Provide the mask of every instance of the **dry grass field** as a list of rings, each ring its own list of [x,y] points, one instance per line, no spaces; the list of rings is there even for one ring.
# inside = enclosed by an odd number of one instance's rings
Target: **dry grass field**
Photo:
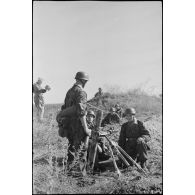
[[[149,143],[150,148],[149,155],[149,159],[147,165],[148,172],[148,177],[145,176],[138,172],[135,166],[122,174],[121,178],[117,179],[115,173],[109,170],[98,175],[90,175],[83,179],[76,178],[68,175],[62,170],[67,167],[59,166],[55,159],[66,156],[68,144],[67,138],[62,138],[58,136],[58,131],[57,124],[55,120],[56,114],[61,105],[60,104],[46,105],[43,123],[38,123],[36,117],[34,107],[33,110],[33,184],[33,194],[72,194],[76,193],[99,194],[136,194],[157,194],[162,193],[162,97],[150,96],[138,90],[134,90],[126,93],[115,94],[107,93],[105,95],[105,107],[101,107],[105,110],[107,110],[116,103],[119,102],[124,109],[130,106],[136,108],[138,113],[137,118],[144,122],[145,126],[150,132],[152,140]],[[111,135],[111,139],[118,141],[118,137],[120,132],[120,125],[115,125],[114,129],[119,131],[115,134]],[[90,103],[94,105],[96,104],[92,99]],[[124,118],[122,122],[126,122]]]

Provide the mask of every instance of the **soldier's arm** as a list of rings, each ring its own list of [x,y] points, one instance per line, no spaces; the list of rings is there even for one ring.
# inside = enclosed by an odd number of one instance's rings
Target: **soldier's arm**
[[[150,135],[149,131],[145,128],[144,124],[140,121],[138,121],[138,123],[140,131],[140,137],[142,137],[146,142],[150,141],[151,138]]]
[[[87,104],[86,106],[87,99],[87,95],[85,91],[78,91],[78,93],[76,97],[76,106],[77,114],[80,116],[84,116],[86,113]]]
[[[90,136],[91,132],[92,131],[88,129],[86,119],[86,110],[87,106],[86,105],[87,99],[87,95],[85,91],[81,90],[79,90],[76,95],[76,110],[77,114],[79,117],[83,127],[84,131],[87,136]],[[86,144],[86,145],[88,145],[87,141]],[[87,147],[89,146],[87,146],[85,146]]]
[[[105,141],[106,141],[104,137],[100,137],[98,141],[99,144],[102,150],[102,152],[105,152],[106,147],[105,146]]]
[[[37,85],[33,85],[33,93],[45,93],[47,91],[44,89],[39,89],[35,86]]]
[[[103,127],[107,124],[109,123],[109,114],[107,115],[106,116],[102,121],[101,126]]]
[[[101,127],[104,127],[105,125],[105,118],[104,118],[101,123]]]
[[[124,139],[126,139],[125,134],[125,127],[126,126],[122,125],[119,137],[118,145],[123,148],[124,148],[126,140]]]
[[[120,109],[120,117],[122,117],[123,111],[124,110]]]
[[[97,93],[93,96],[96,97],[98,96],[98,93]]]
[[[39,91],[40,93],[44,93],[48,90],[44,89],[40,89]]]
[[[120,118],[118,114],[116,112],[116,119],[117,123],[120,123]]]
[[[33,85],[33,93],[37,93],[38,91],[38,89],[34,83]]]

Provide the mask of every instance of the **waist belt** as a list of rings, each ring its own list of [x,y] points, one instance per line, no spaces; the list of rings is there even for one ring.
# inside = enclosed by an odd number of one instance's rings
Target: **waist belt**
[[[126,141],[133,141],[137,139],[138,138],[126,138]]]

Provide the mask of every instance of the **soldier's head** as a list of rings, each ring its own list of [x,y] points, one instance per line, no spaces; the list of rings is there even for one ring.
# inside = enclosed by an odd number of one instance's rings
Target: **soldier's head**
[[[83,88],[89,79],[89,77],[87,73],[83,72],[77,72],[75,78],[77,82],[81,83],[81,84]]]
[[[110,108],[110,113],[112,114],[116,112],[116,109],[113,107]]]
[[[102,88],[98,88],[98,91],[101,92],[102,92]]]
[[[87,113],[87,114],[86,118],[88,122],[93,122],[93,121],[95,118],[95,113],[91,110],[90,109]]]
[[[134,108],[128,108],[124,111],[126,112],[124,113],[127,120],[129,121],[133,121],[135,118],[135,116],[136,112]]]
[[[115,105],[115,107],[117,110],[121,108],[120,107],[118,103]]]
[[[43,81],[43,79],[39,77],[37,81],[37,84],[41,85]]]

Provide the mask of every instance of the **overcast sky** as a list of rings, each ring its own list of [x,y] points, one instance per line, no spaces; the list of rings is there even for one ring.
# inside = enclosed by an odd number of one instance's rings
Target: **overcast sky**
[[[44,78],[44,85],[49,84],[52,90],[45,94],[46,103],[63,103],[67,90],[75,83],[74,77],[77,71],[85,71],[89,74],[90,79],[85,88],[90,100],[100,86],[105,91],[108,86],[119,86],[121,90],[125,90],[139,86],[143,87],[149,92],[160,94],[162,89],[162,5],[160,1],[152,2],[135,2],[89,2],[91,1],[63,2],[35,1],[33,4],[33,78],[35,83],[38,77]]]

